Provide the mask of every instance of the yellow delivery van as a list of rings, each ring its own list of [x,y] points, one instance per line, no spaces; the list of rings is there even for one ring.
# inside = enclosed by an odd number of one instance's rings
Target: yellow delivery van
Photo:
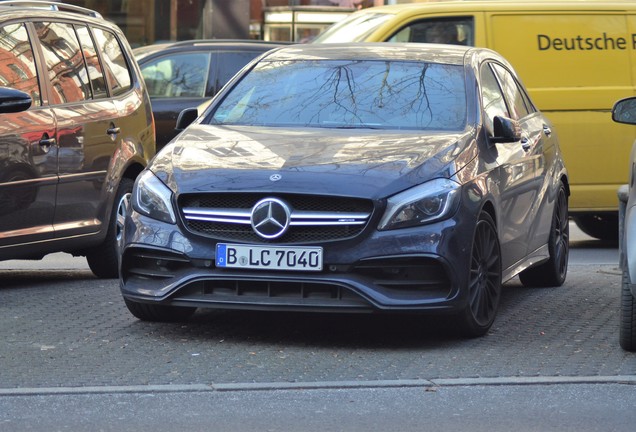
[[[636,1],[539,1],[528,2],[502,1],[441,1],[374,7],[355,12],[322,33],[314,42],[319,43],[362,41],[411,42],[436,42],[488,47],[504,55],[512,64],[520,75],[538,108],[552,120],[559,137],[571,183],[570,213],[583,231],[597,238],[614,240],[618,238],[618,211],[617,188],[628,181],[630,147],[636,136],[635,131],[627,126],[612,123],[611,108],[618,99],[636,95]]]

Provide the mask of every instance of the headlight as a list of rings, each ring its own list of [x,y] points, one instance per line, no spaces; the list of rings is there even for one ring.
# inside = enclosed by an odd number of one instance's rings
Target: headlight
[[[172,191],[150,171],[144,171],[136,183],[133,193],[132,205],[135,211],[152,218],[169,223],[176,224],[176,217],[171,202]]]
[[[389,198],[386,211],[378,227],[381,230],[387,230],[417,226],[450,217],[456,210],[459,204],[460,196],[459,191],[460,185],[452,180],[444,179],[437,179],[412,188]]]

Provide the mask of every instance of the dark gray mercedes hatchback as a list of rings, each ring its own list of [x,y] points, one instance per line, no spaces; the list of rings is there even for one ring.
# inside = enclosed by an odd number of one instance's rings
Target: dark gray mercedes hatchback
[[[136,181],[125,227],[120,286],[129,311],[142,320],[184,320],[199,307],[273,310],[356,312],[444,312],[456,314],[457,322],[467,336],[483,335],[495,320],[503,282],[519,275],[524,285],[553,286],[564,284],[568,259],[568,180],[556,135],[549,121],[535,108],[511,66],[500,55],[486,49],[426,44],[297,45],[271,51],[237,75],[204,113],[158,155]]]
[[[149,97],[130,48],[121,30],[93,10],[55,2],[21,1],[0,1],[0,260],[17,259],[40,259],[47,254],[60,251],[86,257],[91,270],[99,277],[114,278],[118,276],[119,246],[128,199],[135,179],[155,153],[155,133]]]

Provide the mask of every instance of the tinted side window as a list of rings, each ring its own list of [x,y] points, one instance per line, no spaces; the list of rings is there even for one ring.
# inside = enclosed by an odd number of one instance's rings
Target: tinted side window
[[[150,97],[203,97],[209,75],[210,59],[210,53],[194,52],[164,56],[142,66],[142,72]]]
[[[510,72],[499,65],[493,63],[493,67],[502,85],[503,91],[509,103],[512,116],[515,119],[520,119],[526,116],[530,113],[523,96],[523,92],[520,88],[517,82]]]
[[[421,20],[409,24],[401,29],[388,40],[388,42],[409,42],[438,43],[474,46],[474,26],[472,17],[454,17],[452,18],[438,18]]]
[[[130,89],[132,84],[131,76],[128,64],[118,40],[114,34],[109,31],[99,28],[95,28],[94,31],[97,47],[102,54],[104,65],[104,71],[110,85],[112,96],[121,95]]]
[[[482,66],[481,71],[481,82],[482,86],[481,90],[482,94],[482,103],[485,117],[484,121],[486,128],[489,133],[492,133],[493,129],[493,120],[495,116],[501,116],[510,117],[499,83],[490,66],[487,64]]]
[[[27,93],[32,97],[34,106],[41,106],[40,90],[36,72],[36,66],[32,49],[26,29],[23,24],[11,24],[0,27],[0,86],[8,87],[17,89]]]
[[[39,22],[34,23],[45,59],[48,72],[53,91],[51,103],[56,104],[82,101],[91,98],[91,92],[86,69],[83,58],[74,29],[70,24],[60,23],[47,23]]]
[[[232,51],[224,51],[217,53],[216,61],[217,69],[217,76],[215,84],[215,91],[219,90],[241,69],[254,58],[261,54],[260,52],[254,52],[246,51],[242,52]]]
[[[82,25],[83,26],[76,26],[76,30],[84,57],[87,65],[88,75],[94,99],[103,98],[108,96],[106,83],[101,65],[94,44],[87,27]]]

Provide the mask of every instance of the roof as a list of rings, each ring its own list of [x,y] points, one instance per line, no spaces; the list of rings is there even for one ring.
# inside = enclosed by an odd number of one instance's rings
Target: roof
[[[262,61],[285,61],[318,59],[325,60],[381,60],[410,61],[421,61],[450,64],[463,64],[466,53],[471,50],[485,51],[485,49],[453,45],[426,44],[414,43],[336,43],[332,44],[301,44],[285,47],[268,53]]]
[[[57,12],[59,11],[77,14],[94,18],[102,19],[102,16],[96,11],[78,6],[66,4],[60,2],[50,1],[12,0],[6,0],[4,1],[0,1],[0,10],[6,9],[6,11],[17,10],[21,10]]]
[[[246,39],[194,39],[194,40],[162,42],[135,48],[133,52],[135,56],[138,60],[155,53],[176,49],[183,47],[204,47],[206,46],[223,49],[238,49],[248,51],[259,51],[263,52],[271,49],[290,44],[283,42],[274,42]]]
[[[543,10],[550,11],[569,10],[575,5],[578,10],[632,10],[636,9],[636,3],[632,0],[556,0],[534,0],[530,2],[509,0],[438,0],[434,1],[380,6],[364,9],[357,12],[372,13],[388,13],[397,14],[425,8],[431,12],[436,11],[456,12],[467,11],[495,11],[504,9],[512,11],[538,11]]]

